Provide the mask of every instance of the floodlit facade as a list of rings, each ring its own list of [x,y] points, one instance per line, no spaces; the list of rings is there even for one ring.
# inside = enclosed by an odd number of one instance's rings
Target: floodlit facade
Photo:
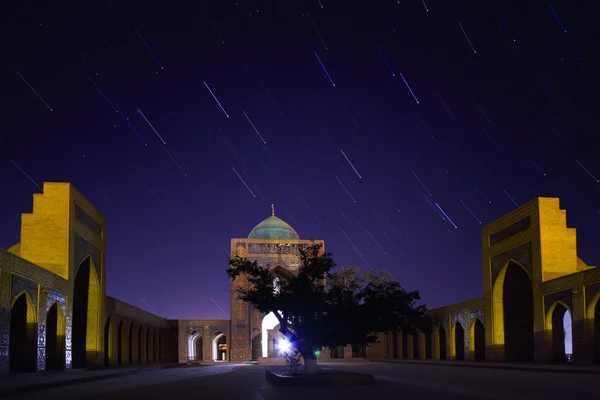
[[[0,249],[0,373],[95,367],[112,367],[159,362],[244,362],[253,359],[265,364],[281,362],[281,352],[286,345],[273,315],[264,315],[237,298],[237,289],[249,285],[243,275],[231,283],[230,320],[167,320],[106,295],[106,227],[104,217],[70,183],[44,183],[43,193],[33,194],[33,212],[22,215],[20,242],[7,250]],[[428,331],[411,334],[400,332],[381,333],[379,342],[366,348],[347,346],[321,352],[318,359],[364,357],[378,359],[382,358],[487,361],[595,363],[600,361],[600,268],[589,266],[577,257],[575,229],[566,227],[566,211],[560,209],[557,198],[537,198],[482,229],[484,297],[430,310],[433,326]],[[231,257],[246,257],[268,267],[279,280],[289,278],[300,269],[299,250],[313,243],[324,245],[323,241],[302,240],[292,227],[276,216],[273,208],[271,216],[257,225],[246,238],[231,238]],[[571,335],[568,345],[564,335]]]
[[[586,265],[577,255],[575,229],[566,227],[566,210],[560,209],[558,198],[537,198],[485,227],[482,234],[484,297],[430,310],[434,323],[431,332],[422,332],[412,335],[400,331],[380,335],[380,343],[369,347],[368,356],[382,358],[453,360],[513,362],[560,363],[591,364],[600,362],[600,268]]]

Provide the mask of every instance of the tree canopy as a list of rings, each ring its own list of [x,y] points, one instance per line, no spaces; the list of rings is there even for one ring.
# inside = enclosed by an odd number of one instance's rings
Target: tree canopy
[[[400,329],[412,331],[421,325],[426,307],[416,304],[420,297],[418,291],[407,292],[386,270],[362,273],[358,267],[344,266],[337,269],[330,253],[322,252],[321,245],[313,244],[300,251],[300,269],[283,277],[271,272],[269,267],[244,258],[236,257],[230,260],[230,268],[226,271],[232,281],[242,275],[247,277],[249,285],[238,290],[239,297],[263,313],[274,312],[280,324],[280,331],[290,338],[306,360],[314,357],[314,351],[320,348],[350,345],[367,345],[377,342],[377,333]]]

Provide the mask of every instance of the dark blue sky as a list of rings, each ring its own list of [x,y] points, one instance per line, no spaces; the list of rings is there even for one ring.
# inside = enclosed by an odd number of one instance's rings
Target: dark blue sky
[[[21,5],[2,11],[0,177],[3,184],[0,219],[0,247],[7,248],[18,241],[20,213],[30,212],[36,187],[19,168],[39,185],[44,181],[71,181],[107,218],[107,293],[144,309],[143,298],[158,314],[172,318],[224,318],[212,298],[229,314],[227,265],[230,237],[246,237],[254,225],[270,215],[270,203],[276,203],[277,215],[292,225],[302,238],[323,239],[337,263],[386,268],[408,289],[420,289],[424,302],[433,307],[482,295],[481,228],[517,207],[538,196],[559,196],[571,227],[577,227],[580,258],[594,266],[600,259],[597,242],[600,233],[599,192],[600,164],[598,160],[598,51],[596,22],[586,8],[564,0],[551,3],[567,33],[544,1],[426,1],[399,1],[218,1],[194,2],[54,2],[37,9]],[[442,218],[427,202],[437,203],[457,227]],[[209,85],[231,118],[227,118],[203,82]],[[139,109],[165,141],[165,146],[137,110]],[[262,143],[246,116],[250,119],[266,143]],[[318,53],[335,88],[314,53]],[[352,168],[340,150],[346,154],[362,178]],[[243,185],[237,170],[256,197]],[[41,96],[47,108],[23,79]],[[147,50],[136,29],[152,51]]]

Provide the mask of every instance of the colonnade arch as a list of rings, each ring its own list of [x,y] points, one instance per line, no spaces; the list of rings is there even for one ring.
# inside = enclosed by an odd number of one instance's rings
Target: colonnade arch
[[[87,256],[79,265],[76,271],[75,276],[72,307],[72,364],[73,368],[83,368],[87,366],[87,357],[88,352],[99,352],[99,347],[100,333],[101,297],[100,283],[95,266],[90,256]]]
[[[595,363],[600,363],[600,293],[598,293],[588,305],[587,313],[587,317],[589,324],[589,328],[590,338],[593,342],[593,346],[591,351],[593,351],[593,356]]]
[[[123,321],[121,321],[118,326],[117,335],[117,365],[120,366],[124,365],[126,348],[125,342],[126,340],[126,336],[125,325]]]
[[[455,352],[455,360],[465,360],[465,348],[464,344],[465,342],[465,332],[461,322],[457,321],[453,327],[453,337],[454,341],[453,344]]]
[[[105,324],[104,331],[104,366],[109,367],[112,362],[114,349],[113,334],[113,323],[112,318],[108,317]]]
[[[528,273],[520,264],[512,260],[506,264],[497,277],[492,290],[492,297],[494,337],[493,344],[501,353],[503,360],[507,362],[532,361],[534,356],[533,297],[532,282]]]
[[[483,322],[479,318],[475,318],[471,325],[470,339],[470,351],[472,354],[472,359],[475,361],[484,361],[486,357],[485,329]]]
[[[9,343],[9,372],[36,372],[36,358],[37,316],[35,306],[28,292],[24,291],[15,297],[11,307],[10,320]]]
[[[558,300],[550,306],[545,319],[546,323],[545,327],[549,340],[550,347],[551,361],[560,363],[567,362],[568,355],[572,355],[572,343],[571,336],[572,320],[570,307],[562,301]]]
[[[439,325],[438,328],[438,340],[439,356],[440,360],[444,360],[447,359],[447,338],[446,331],[443,325]]]
[[[414,359],[420,359],[420,336],[419,332],[415,331],[412,335],[413,352],[412,357]]]
[[[215,361],[227,361],[227,340],[226,336],[223,332],[219,331],[214,334],[212,342],[212,359]]]
[[[46,370],[63,370],[65,367],[65,347],[66,323],[64,314],[58,302],[54,302],[48,310],[46,321],[46,364],[45,366]]]
[[[194,362],[195,361],[203,361],[203,339],[202,334],[198,331],[193,331],[188,338],[188,361]]]

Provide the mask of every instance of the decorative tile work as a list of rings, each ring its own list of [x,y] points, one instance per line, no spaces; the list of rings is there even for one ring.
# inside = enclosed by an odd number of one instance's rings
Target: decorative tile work
[[[45,370],[45,359],[46,361],[45,352],[45,348],[42,347],[37,349],[37,369],[38,371],[42,371]]]
[[[600,291],[600,282],[596,282],[598,283],[593,283],[586,285],[585,286],[585,297],[586,307],[588,307],[595,297]]]
[[[277,243],[248,243],[248,254],[291,254],[298,255],[300,254],[299,249],[306,249],[308,245],[303,244]]]
[[[472,323],[474,323],[475,319],[479,318],[484,325],[485,327],[485,309],[483,308],[479,309],[470,311],[470,315],[469,315],[471,324]]]
[[[101,272],[102,251],[77,233],[74,233],[74,265],[78,268],[81,263],[85,258],[85,257],[90,256],[96,268],[96,272],[98,277],[102,277]]]
[[[54,302],[57,302],[61,309],[64,315],[65,313],[66,315],[66,295],[57,291],[52,289],[48,289],[47,294],[46,311],[47,309],[47,312]]]
[[[530,278],[532,277],[532,265],[531,244],[529,241],[528,243],[494,257],[491,260],[491,267],[492,283],[493,285],[500,272],[509,260],[514,260],[523,266],[528,273]]]
[[[491,234],[489,238],[490,245],[493,245],[510,237],[525,230],[529,229],[531,225],[530,220],[530,215],[524,218],[495,233]]]
[[[10,318],[10,314],[8,309],[0,306],[0,346],[8,346],[9,342],[10,329],[9,328]]]
[[[29,296],[30,296],[36,310],[39,308],[37,303],[38,299],[38,283],[18,275],[12,275],[11,292],[11,305],[16,296],[24,290],[26,291]]]
[[[78,205],[75,205],[75,218],[78,220],[94,233],[99,236],[103,235],[102,234],[102,226],[97,222]]]
[[[560,300],[565,303],[568,307],[572,309],[572,293],[571,289],[568,289],[545,295],[544,298],[544,306],[545,314],[547,314],[550,308],[555,302]]]

